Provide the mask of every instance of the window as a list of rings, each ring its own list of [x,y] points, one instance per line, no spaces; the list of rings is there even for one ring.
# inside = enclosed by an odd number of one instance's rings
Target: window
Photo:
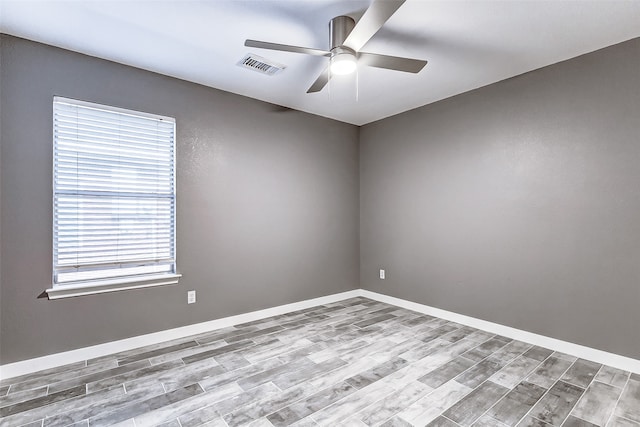
[[[175,119],[163,117],[68,99],[55,97],[53,105],[53,142],[54,146],[53,183],[53,288],[47,290],[50,299],[116,290],[177,283],[175,248]]]

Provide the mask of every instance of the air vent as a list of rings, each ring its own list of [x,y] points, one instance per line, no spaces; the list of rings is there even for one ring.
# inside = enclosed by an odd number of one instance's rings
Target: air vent
[[[280,72],[286,68],[286,66],[282,64],[275,62],[253,54],[248,54],[237,63],[237,65],[262,73],[268,75],[274,75]]]

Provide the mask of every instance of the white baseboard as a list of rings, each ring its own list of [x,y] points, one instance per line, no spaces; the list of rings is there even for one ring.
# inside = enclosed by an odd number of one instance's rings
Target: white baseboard
[[[362,289],[357,289],[342,293],[316,298],[233,316],[111,342],[17,362],[0,366],[0,379],[4,379],[119,352],[211,331],[222,328],[338,301],[360,296],[456,322],[489,332],[543,347],[628,371],[640,373],[640,360],[634,359],[533,333],[437,308]]]
[[[635,359],[561,340],[533,333],[503,325],[452,312],[371,291],[360,289],[360,296],[383,302],[444,319],[531,344],[536,345],[584,359],[603,364],[634,373],[640,373],[640,360]]]
[[[4,365],[0,365],[0,379],[4,379],[85,360],[149,345],[211,331],[235,325],[308,308],[360,296],[360,289],[354,290],[265,309],[228,317],[144,335],[54,354]]]

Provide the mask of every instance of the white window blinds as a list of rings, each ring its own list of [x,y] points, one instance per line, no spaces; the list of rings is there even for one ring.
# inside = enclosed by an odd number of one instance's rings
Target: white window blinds
[[[54,210],[53,239],[53,276],[54,286],[102,282],[115,279],[146,279],[152,276],[175,273],[175,119],[55,97],[53,106],[54,164],[53,194]]]

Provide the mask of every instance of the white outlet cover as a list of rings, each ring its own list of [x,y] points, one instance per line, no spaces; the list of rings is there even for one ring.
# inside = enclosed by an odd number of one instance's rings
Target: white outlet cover
[[[384,269],[380,269],[380,273],[379,275],[380,279],[384,279],[383,280],[385,279],[385,271]]]
[[[191,304],[196,302],[196,291],[194,290],[192,291],[188,291],[188,296],[187,300],[188,304]]]

